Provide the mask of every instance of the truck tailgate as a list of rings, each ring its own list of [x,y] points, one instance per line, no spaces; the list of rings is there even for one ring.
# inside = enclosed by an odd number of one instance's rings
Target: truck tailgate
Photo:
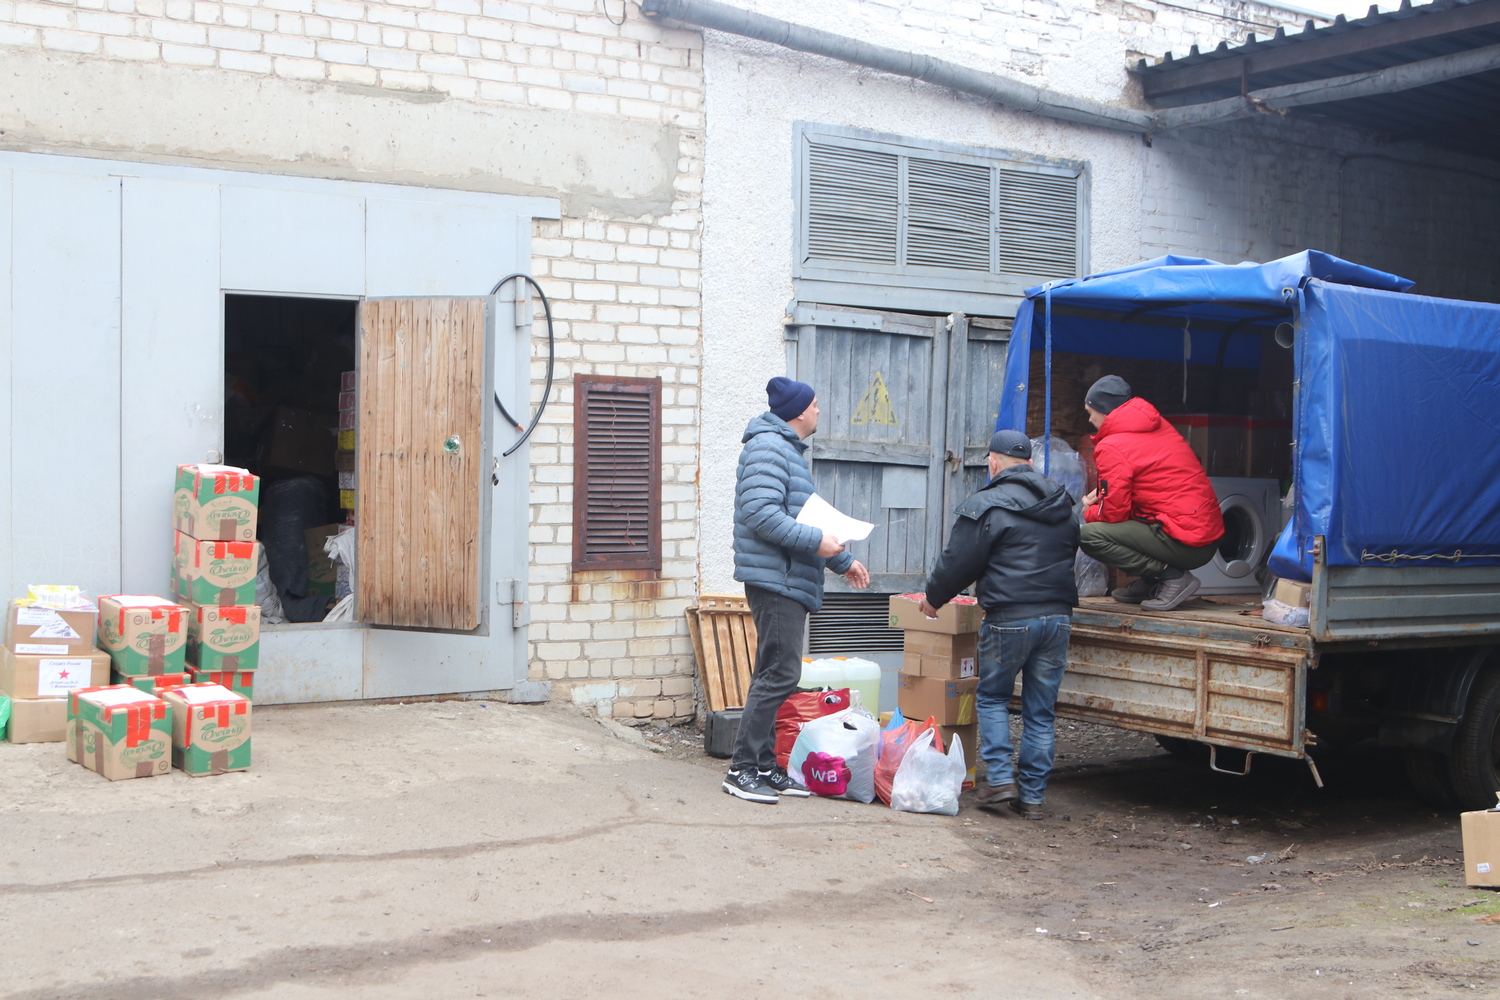
[[[1087,603],[1075,613],[1068,664],[1057,704],[1059,715],[1118,727],[1299,758],[1304,752],[1305,673],[1312,653],[1306,630],[1283,629],[1254,618],[1255,625],[1241,624],[1218,613],[1121,611],[1090,608]]]

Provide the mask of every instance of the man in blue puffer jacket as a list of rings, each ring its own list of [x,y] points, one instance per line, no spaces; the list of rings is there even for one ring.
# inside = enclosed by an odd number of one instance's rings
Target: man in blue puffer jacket
[[[814,490],[804,439],[816,431],[819,413],[813,388],[806,384],[778,376],[767,384],[769,411],[751,420],[745,432],[737,473],[734,539],[735,580],[743,582],[758,636],[756,659],[729,771],[722,785],[726,792],[749,801],[774,804],[780,795],[809,795],[775,762],[774,721],[781,704],[794,692],[799,681],[807,615],[822,607],[824,567],[845,575],[854,587],[864,589],[870,580],[866,568],[849,554],[839,540],[795,519]]]

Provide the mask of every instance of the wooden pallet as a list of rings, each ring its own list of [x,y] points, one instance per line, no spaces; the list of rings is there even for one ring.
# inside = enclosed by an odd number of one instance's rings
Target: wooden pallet
[[[686,613],[708,712],[743,706],[749,687],[757,642],[757,634],[746,599],[736,595],[706,595],[700,595],[698,604],[687,609]]]

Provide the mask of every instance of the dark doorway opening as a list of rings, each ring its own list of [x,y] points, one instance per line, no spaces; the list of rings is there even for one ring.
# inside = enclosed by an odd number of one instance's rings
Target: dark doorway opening
[[[230,294],[225,296],[225,463],[248,469],[262,478],[258,537],[262,543],[270,578],[279,595],[286,621],[322,621],[334,599],[335,584],[320,540],[353,520],[340,504],[341,475],[353,480],[339,447],[341,393],[346,374],[355,371],[357,301]]]

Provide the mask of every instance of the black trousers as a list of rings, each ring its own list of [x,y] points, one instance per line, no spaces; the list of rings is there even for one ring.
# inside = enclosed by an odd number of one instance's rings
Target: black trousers
[[[732,757],[732,769],[739,770],[751,767],[764,771],[775,767],[774,723],[781,704],[796,690],[800,678],[808,610],[796,600],[747,584],[745,590],[758,636],[755,662]]]

